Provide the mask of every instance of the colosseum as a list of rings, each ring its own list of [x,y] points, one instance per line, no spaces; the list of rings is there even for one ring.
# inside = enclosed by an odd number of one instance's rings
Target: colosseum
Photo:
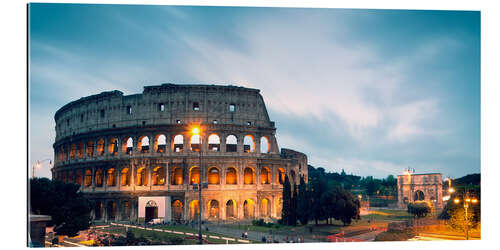
[[[124,221],[144,223],[154,219],[178,222],[196,220],[201,212],[203,221],[238,221],[259,218],[268,220],[281,218],[281,206],[282,186],[286,174],[292,183],[298,183],[302,175],[307,182],[307,158],[305,154],[285,148],[279,149],[275,135],[276,131],[275,123],[270,120],[263,98],[258,89],[232,86],[163,84],[155,86],[145,86],[142,94],[125,95],[117,90],[81,98],[65,105],[55,113],[56,137],[53,145],[55,157],[52,178],[78,184],[84,195],[90,199],[93,205],[91,216],[96,221]],[[199,188],[201,188],[201,203],[199,197]]]

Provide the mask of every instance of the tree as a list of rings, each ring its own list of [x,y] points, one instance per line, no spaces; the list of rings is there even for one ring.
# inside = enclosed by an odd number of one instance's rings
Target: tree
[[[360,218],[360,205],[359,200],[355,198],[352,194],[343,189],[339,189],[341,190],[338,190],[339,194],[340,197],[339,202],[343,206],[339,207],[342,209],[339,211],[339,219],[343,222],[344,226],[351,224],[352,220],[359,220]]]
[[[297,216],[298,198],[297,186],[295,183],[293,186],[293,194],[291,198],[290,212],[289,214],[288,225],[295,226],[297,225]]]
[[[450,213],[450,218],[447,225],[451,228],[458,231],[466,231],[466,227],[467,223],[469,228],[477,226],[477,223],[473,220],[474,214],[470,212],[467,213],[467,217],[466,219],[465,213],[465,209],[461,207],[449,211]]]
[[[311,209],[309,193],[306,188],[306,185],[303,176],[301,176],[300,181],[298,195],[297,217],[302,225],[306,225],[308,223],[311,213]]]
[[[66,183],[56,180],[50,180],[46,178],[35,178],[30,180],[30,207],[31,213],[47,215],[51,216],[52,220],[46,224],[49,226],[55,225],[54,230],[58,235],[76,236],[78,232],[89,228],[91,221],[90,215],[91,207],[90,202],[78,191],[80,186],[70,183]]]
[[[289,225],[290,210],[291,202],[291,188],[289,180],[288,175],[285,175],[285,178],[283,186],[282,201],[282,223],[285,225]]]
[[[414,203],[409,203],[407,208],[407,212],[413,215],[415,219],[416,218],[421,218],[425,217],[430,213],[431,209],[431,207],[425,202],[416,202]]]

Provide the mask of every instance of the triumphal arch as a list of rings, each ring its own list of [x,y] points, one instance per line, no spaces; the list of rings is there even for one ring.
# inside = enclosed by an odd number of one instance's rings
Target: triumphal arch
[[[263,98],[258,89],[231,86],[162,84],[155,86],[146,86],[141,94],[126,95],[117,90],[80,98],[63,106],[55,113],[56,137],[54,145],[55,162],[52,172],[52,178],[80,185],[81,190],[93,203],[92,217],[98,221],[145,221],[157,219],[168,221],[188,221],[197,219],[200,205],[203,220],[229,221],[259,218],[274,219],[281,217],[282,185],[287,174],[292,183],[298,183],[303,176],[307,182],[307,158],[305,154],[285,148],[279,149],[275,135],[276,131],[275,123],[270,120]],[[203,184],[201,201],[198,197],[199,182]],[[192,132],[194,127],[199,128],[199,135]]]
[[[433,208],[440,209],[443,207],[442,190],[442,174],[438,173],[420,174],[415,174],[407,171],[404,175],[398,175],[397,180],[398,200],[398,204],[397,202],[399,208],[406,209],[408,204],[414,202],[425,201],[430,203]]]

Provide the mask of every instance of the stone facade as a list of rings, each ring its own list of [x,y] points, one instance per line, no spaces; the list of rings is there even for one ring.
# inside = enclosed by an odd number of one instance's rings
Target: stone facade
[[[412,203],[416,201],[426,201],[431,203],[434,208],[439,209],[443,208],[442,185],[442,174],[438,173],[431,173],[429,174],[411,174],[399,175],[397,178],[398,200],[398,207],[403,209],[407,208],[408,203]]]
[[[273,219],[281,216],[280,200],[284,175],[288,175],[292,182],[298,183],[302,175],[307,181],[307,156],[289,149],[279,149],[275,136],[276,129],[274,122],[270,121],[264,101],[258,90],[234,86],[161,84],[157,86],[145,86],[142,94],[126,95],[116,90],[82,98],[67,104],[55,113],[56,139],[54,144],[55,162],[52,171],[53,178],[81,185],[81,191],[94,202],[93,217],[97,220],[139,221],[139,197],[168,197],[169,204],[164,205],[167,214],[162,218],[168,220],[184,221],[195,219],[200,202],[202,207],[202,218],[206,220],[239,220],[257,218]],[[202,183],[208,183],[202,190],[202,201],[198,202],[197,184],[201,177]],[[193,127],[201,127],[201,136],[194,136],[191,132]]]

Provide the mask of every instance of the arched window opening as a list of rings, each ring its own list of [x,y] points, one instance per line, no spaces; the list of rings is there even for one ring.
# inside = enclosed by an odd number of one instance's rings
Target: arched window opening
[[[254,184],[254,172],[252,168],[248,167],[247,166],[244,170],[244,184]]]
[[[232,200],[228,200],[226,204],[226,219],[235,219],[236,217],[236,210],[237,212],[236,203]]]
[[[147,176],[146,172],[147,172],[145,167],[142,167],[137,170],[136,186],[146,186],[147,184]]]
[[[104,138],[103,140],[102,138],[98,140],[97,145],[97,152],[98,156],[100,156],[104,155]]]
[[[95,186],[100,187],[102,187],[103,183],[103,171],[100,169],[98,169],[95,174]]]
[[[62,161],[64,156],[63,152],[63,148],[61,146],[58,151],[59,159],[59,161]]]
[[[157,136],[155,142],[155,152],[162,153],[166,152],[166,136],[162,134],[161,134]]]
[[[216,200],[211,200],[209,204],[209,218],[216,219],[219,217],[219,202]]]
[[[250,219],[254,217],[254,204],[253,200],[249,199],[248,199],[244,201],[243,208],[244,218],[246,219]]]
[[[425,200],[425,196],[424,193],[420,190],[418,190],[415,192],[414,201],[421,201]]]
[[[130,184],[130,175],[129,168],[124,168],[123,170],[122,168],[121,175],[121,186],[129,186]]]
[[[116,203],[113,201],[109,201],[107,207],[107,217],[109,221],[114,221],[116,217]]]
[[[82,181],[82,172],[79,170],[77,170],[76,173],[75,183],[78,185],[81,185]]]
[[[145,136],[141,136],[138,141],[138,149],[141,153],[145,153],[149,151],[149,137]]]
[[[250,135],[246,135],[244,138],[244,151],[245,153],[254,152],[255,150],[255,145],[253,137]]]
[[[78,145],[77,152],[78,150],[78,158],[81,159],[82,159],[84,155],[83,148],[84,150],[84,146],[83,142],[80,142]]]
[[[296,175],[294,170],[291,170],[290,172],[291,180],[289,180],[293,183],[297,182],[296,181]]]
[[[226,139],[226,152],[237,152],[237,139],[235,135],[228,135]]]
[[[178,167],[174,167],[173,171],[172,172],[172,176],[171,181],[172,179],[172,185],[182,185],[183,183],[183,176],[182,168]]]
[[[73,183],[74,181],[74,179],[73,172],[69,172],[68,175],[68,181],[69,183]]]
[[[116,172],[114,168],[111,168],[107,170],[107,176],[106,185],[109,186],[116,186]]]
[[[126,153],[124,154],[130,155],[132,153],[133,149],[133,139],[130,137],[125,137],[122,144],[122,151]]]
[[[174,152],[182,152],[184,143],[184,139],[182,135],[179,134],[174,137]]]
[[[159,166],[153,169],[152,178],[153,185],[164,185],[165,183],[165,170],[163,167]]]
[[[200,149],[201,145],[200,143],[201,139],[200,135],[192,135],[190,141],[191,151],[198,152]]]
[[[189,178],[189,184],[191,185],[195,184],[199,184],[200,177],[199,172],[199,167],[193,167],[190,169]]]
[[[226,184],[230,184],[233,185],[237,184],[237,172],[235,168],[233,167],[231,167],[227,169],[226,174]]]
[[[75,158],[76,145],[74,144],[71,145],[70,154],[70,158],[73,159]]]
[[[278,168],[277,178],[277,182],[280,184],[284,184],[285,178],[285,170],[282,168]]]
[[[268,199],[265,198],[261,200],[260,213],[261,217],[270,217],[270,205],[271,205]]]
[[[118,152],[118,142],[117,138],[111,138],[109,141],[108,150],[109,154],[114,155],[116,155]]]
[[[208,147],[209,151],[220,151],[220,139],[218,135],[216,134],[211,134],[208,138]]]
[[[87,155],[88,157],[92,157],[94,154],[94,142],[92,141],[88,141],[87,146]]]
[[[264,137],[261,137],[260,142],[260,152],[263,153],[269,153],[270,149],[270,146],[268,138],[266,136],[262,136]]]
[[[208,184],[220,184],[220,176],[219,169],[215,167],[210,167],[208,171]]]
[[[131,219],[130,218],[131,212],[131,205],[129,201],[125,201],[123,202],[122,219],[127,220]]]
[[[198,200],[194,200],[189,203],[190,218],[193,220],[197,220],[200,212],[199,205],[199,204]]]
[[[276,213],[277,215],[281,215],[282,213],[282,199],[280,198],[277,199],[276,208]]]
[[[270,178],[271,180],[270,172],[269,168],[265,167],[264,166],[261,170],[260,176],[261,184],[270,184]]]
[[[173,221],[177,222],[181,222],[182,218],[183,205],[181,201],[179,200],[174,200],[172,203],[172,217]]]
[[[84,186],[86,187],[90,187],[92,184],[92,172],[91,170],[87,170],[85,171],[84,182]]]

